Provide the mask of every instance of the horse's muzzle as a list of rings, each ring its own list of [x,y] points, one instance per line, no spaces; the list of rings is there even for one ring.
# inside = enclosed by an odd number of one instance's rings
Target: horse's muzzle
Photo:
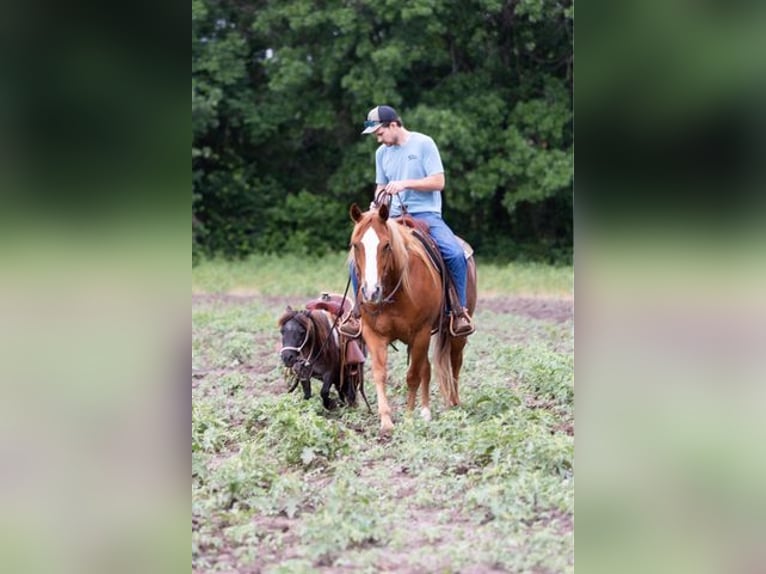
[[[284,365],[291,369],[296,362],[299,356],[298,352],[292,351],[283,351],[279,354]]]
[[[375,285],[373,289],[369,289],[367,285],[363,285],[361,289],[362,299],[365,302],[376,304],[378,304],[381,302],[383,293],[380,285]]]

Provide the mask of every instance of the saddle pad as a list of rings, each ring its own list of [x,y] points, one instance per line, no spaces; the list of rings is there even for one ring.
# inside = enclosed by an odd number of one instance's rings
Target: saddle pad
[[[471,245],[466,241],[462,237],[456,236],[462,247],[465,255],[465,258],[468,259],[473,255],[474,251]]]

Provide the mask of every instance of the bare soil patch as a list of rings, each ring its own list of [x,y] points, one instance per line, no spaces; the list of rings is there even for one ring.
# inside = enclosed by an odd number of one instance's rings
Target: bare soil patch
[[[561,323],[573,319],[574,313],[574,307],[572,298],[546,298],[524,297],[493,297],[491,298],[480,298],[477,308],[482,311],[487,311],[495,313],[520,315],[536,319]]]

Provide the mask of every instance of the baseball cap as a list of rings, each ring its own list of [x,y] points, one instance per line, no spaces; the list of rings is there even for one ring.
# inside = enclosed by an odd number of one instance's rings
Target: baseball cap
[[[399,121],[400,119],[396,111],[392,107],[385,105],[380,105],[370,110],[364,123],[365,129],[360,133],[365,134],[369,134],[374,132],[384,123],[395,121]]]

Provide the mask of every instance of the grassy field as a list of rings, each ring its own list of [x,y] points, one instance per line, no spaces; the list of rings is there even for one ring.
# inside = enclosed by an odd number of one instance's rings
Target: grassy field
[[[192,560],[193,572],[573,572],[573,459],[574,427],[572,269],[528,265],[479,265],[478,332],[469,339],[461,381],[462,407],[445,411],[437,386],[432,384],[433,421],[427,423],[404,410],[406,351],[391,352],[389,392],[396,427],[391,441],[379,441],[375,398],[369,370],[366,379],[373,414],[364,406],[327,412],[322,408],[315,381],[315,396],[305,402],[298,392],[288,395],[278,355],[279,334],[275,323],[287,303],[298,307],[322,291],[343,292],[346,280],[343,254],[318,260],[260,257],[239,263],[207,262],[193,270],[192,423]]]
[[[314,296],[321,291],[342,293],[347,281],[345,252],[313,260],[292,256],[256,256],[242,262],[215,261],[204,263],[192,269],[192,293],[224,293],[241,294]],[[572,297],[573,292],[573,269],[568,266],[557,267],[534,263],[484,264],[478,259],[479,293],[483,297],[512,296]]]

